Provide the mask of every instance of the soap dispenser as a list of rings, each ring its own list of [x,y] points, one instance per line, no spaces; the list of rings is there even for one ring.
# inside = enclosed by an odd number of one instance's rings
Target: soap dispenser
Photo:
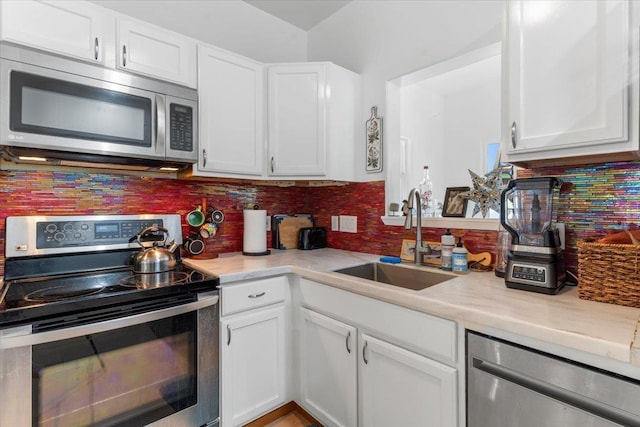
[[[467,249],[463,246],[462,237],[458,237],[458,242],[456,246],[452,252],[452,269],[454,273],[462,274],[467,273],[468,269],[468,253]]]
[[[452,271],[452,252],[454,248],[455,244],[455,238],[451,234],[450,229],[447,229],[444,235],[441,236],[441,269],[447,271]]]

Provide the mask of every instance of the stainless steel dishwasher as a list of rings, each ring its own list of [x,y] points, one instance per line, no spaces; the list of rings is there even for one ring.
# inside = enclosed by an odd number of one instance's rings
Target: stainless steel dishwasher
[[[640,382],[634,380],[501,340],[472,332],[467,332],[467,427],[560,427],[640,426]]]

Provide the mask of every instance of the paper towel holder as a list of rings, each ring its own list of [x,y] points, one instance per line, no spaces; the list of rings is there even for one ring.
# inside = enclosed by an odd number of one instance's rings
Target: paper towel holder
[[[249,256],[261,256],[268,255],[272,252],[269,250],[265,250],[267,251],[257,253],[249,252],[242,251],[242,255]]]
[[[265,240],[264,245],[265,249],[264,251],[260,251],[261,248],[253,248],[258,250],[256,251],[247,251],[243,250],[241,254],[248,256],[263,256],[268,255],[272,252],[266,248],[266,234],[265,236]],[[247,219],[246,215],[246,211],[254,210],[255,211],[259,210],[259,207],[256,203],[252,206],[248,206],[245,210],[245,235],[247,232],[247,225],[246,221]],[[243,246],[247,245],[246,236],[243,239]],[[262,211],[265,215],[266,220],[266,211]],[[266,233],[266,229],[265,232]]]

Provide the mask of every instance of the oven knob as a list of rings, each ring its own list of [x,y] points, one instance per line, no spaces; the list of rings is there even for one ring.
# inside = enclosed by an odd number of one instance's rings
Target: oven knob
[[[82,234],[78,232],[76,232],[73,237],[77,240],[81,238],[82,236]]]
[[[59,242],[64,240],[65,238],[65,234],[61,232],[57,232],[54,236],[54,239]]]
[[[87,224],[82,224],[81,227],[82,230],[87,230],[89,229],[89,225]]]
[[[57,227],[56,224],[51,223],[46,225],[46,231],[50,233],[55,233],[53,232],[57,231]]]
[[[74,228],[72,223],[65,223],[63,227],[64,231],[70,232],[68,231],[73,231]]]

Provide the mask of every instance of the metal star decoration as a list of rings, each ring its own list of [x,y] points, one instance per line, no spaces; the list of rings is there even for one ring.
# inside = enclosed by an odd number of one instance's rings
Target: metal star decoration
[[[500,198],[502,190],[502,183],[501,168],[497,168],[482,176],[477,174],[469,169],[473,186],[473,189],[459,194],[458,196],[475,202],[475,204],[472,216],[474,216],[481,211],[484,219],[490,210],[500,213]]]

